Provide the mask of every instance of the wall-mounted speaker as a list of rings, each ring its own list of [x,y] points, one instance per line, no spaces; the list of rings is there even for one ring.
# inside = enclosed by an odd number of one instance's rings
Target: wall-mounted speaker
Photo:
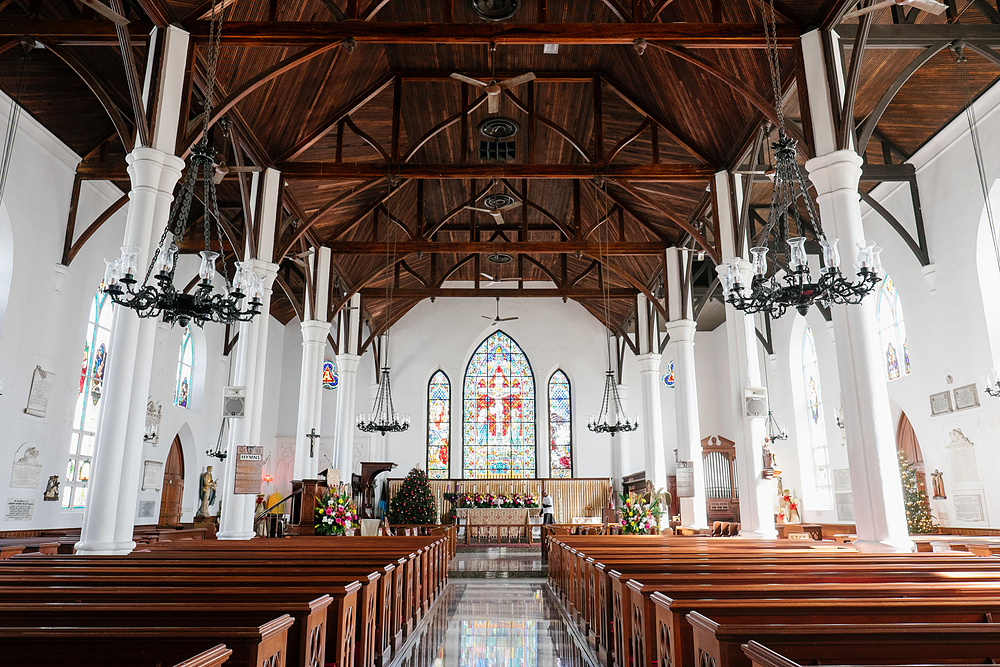
[[[223,388],[223,417],[234,418],[241,418],[245,417],[246,401],[246,386],[229,386]]]
[[[745,417],[750,418],[766,418],[768,409],[767,389],[763,387],[744,387],[745,409]]]

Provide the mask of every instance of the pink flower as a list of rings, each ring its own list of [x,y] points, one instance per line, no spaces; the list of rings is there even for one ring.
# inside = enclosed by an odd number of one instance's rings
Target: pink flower
[[[333,509],[331,507],[327,507],[325,511],[325,512],[327,515],[331,515],[333,513]]]

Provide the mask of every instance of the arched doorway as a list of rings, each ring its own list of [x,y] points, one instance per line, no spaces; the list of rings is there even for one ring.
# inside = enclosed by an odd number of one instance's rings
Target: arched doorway
[[[916,471],[918,485],[921,491],[926,492],[926,478],[922,453],[916,434],[905,412],[901,412],[896,430],[896,441],[897,451],[903,452],[907,460]]]
[[[165,463],[160,507],[159,526],[179,526],[181,522],[181,508],[184,484],[184,463],[181,443],[179,436],[175,436]]]

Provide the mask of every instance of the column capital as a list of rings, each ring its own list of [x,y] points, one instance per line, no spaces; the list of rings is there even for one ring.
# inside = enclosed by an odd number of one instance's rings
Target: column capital
[[[651,353],[647,354],[639,355],[636,358],[642,373],[655,372],[659,371],[662,355],[655,353]]]
[[[331,324],[320,320],[307,320],[300,323],[303,339],[303,343],[312,342],[324,342],[330,331]]]
[[[616,386],[619,396],[620,400],[627,401],[629,389],[628,385],[624,384],[617,384]]]
[[[696,331],[696,324],[693,320],[687,319],[668,321],[665,325],[670,338],[670,342],[693,342]]]
[[[130,177],[132,189],[146,189],[158,191],[165,160],[170,154],[154,148],[139,146],[126,155],[127,170]]]
[[[276,277],[279,266],[277,264],[260,259],[253,258],[243,261],[244,268],[248,268],[258,275],[266,278],[265,285],[270,289]]]
[[[810,179],[817,189],[818,199],[840,190],[846,190],[857,192],[862,172],[863,158],[852,150],[847,149],[836,151],[810,159],[805,165]]]
[[[338,371],[342,373],[356,373],[362,356],[348,353],[343,353],[336,355]]]

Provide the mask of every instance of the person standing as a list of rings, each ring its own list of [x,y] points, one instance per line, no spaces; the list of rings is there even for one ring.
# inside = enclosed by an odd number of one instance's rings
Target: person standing
[[[543,495],[541,503],[543,516],[543,524],[554,524],[554,515],[553,502],[551,497],[548,493],[548,491],[543,491]]]

